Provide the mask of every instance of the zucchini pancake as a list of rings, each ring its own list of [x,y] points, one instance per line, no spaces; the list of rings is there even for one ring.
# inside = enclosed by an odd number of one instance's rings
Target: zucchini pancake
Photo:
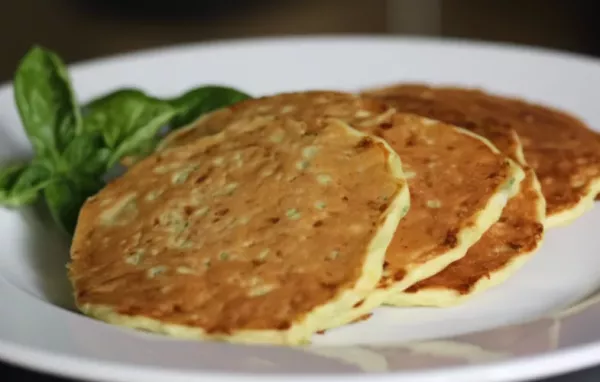
[[[386,256],[385,270],[378,289],[365,301],[356,305],[355,317],[360,317],[385,301],[393,304],[402,291],[420,281],[434,275],[462,257],[499,218],[508,199],[517,192],[524,175],[519,166],[503,155],[485,139],[465,130],[414,115],[398,114],[395,109],[379,101],[339,92],[303,92],[282,94],[246,101],[203,117],[183,130],[168,136],[162,148],[187,144],[201,137],[225,130],[235,130],[244,126],[242,122],[252,117],[270,118],[291,117],[308,123],[316,118],[333,117],[340,118],[359,130],[380,136],[388,141],[401,158],[411,192],[411,209],[399,225]]]
[[[399,306],[411,304],[413,298],[421,295],[420,291],[434,298],[429,305],[442,305],[438,291],[473,282],[474,268],[479,262],[471,260],[473,253],[486,253],[499,235],[490,236],[484,246],[478,247],[482,237],[490,227],[500,219],[506,204],[519,190],[524,174],[519,166],[499,153],[497,149],[485,140],[465,130],[455,128],[438,121],[427,119],[411,114],[395,114],[389,121],[366,130],[385,139],[403,159],[405,173],[409,179],[411,194],[411,210],[399,225],[386,257],[389,265],[379,286],[390,291],[385,296],[385,304]],[[454,269],[456,264],[464,264],[458,267],[460,274],[446,273],[447,266]],[[452,295],[465,295],[461,289]]]
[[[504,281],[529,259],[539,247],[543,238],[543,224],[545,217],[545,201],[534,171],[526,163],[519,138],[514,130],[491,123],[487,114],[463,113],[464,105],[454,103],[441,97],[429,97],[425,87],[410,85],[398,85],[366,93],[401,111],[408,112],[466,127],[471,131],[487,138],[506,155],[522,166],[525,170],[526,176],[517,195],[510,199],[501,217],[468,252],[464,258],[452,264],[441,272],[408,288],[404,293],[396,297],[396,303],[400,305],[446,306],[456,304],[475,294]]]
[[[400,159],[384,140],[362,133],[335,119],[309,122],[283,118],[273,119],[260,117],[240,122],[237,127],[147,157],[86,202],[81,212],[71,251],[70,277],[74,286],[77,306],[83,313],[110,323],[183,338],[216,339],[234,342],[258,342],[288,344],[307,343],[314,332],[353,320],[351,310],[371,293],[381,278],[386,250],[400,220],[409,208],[409,194]]]
[[[546,203],[546,227],[566,225],[593,207],[595,198],[600,191],[600,141],[597,134],[576,118],[562,111],[516,99],[507,98],[474,89],[466,89],[450,87],[435,87],[417,84],[407,84],[378,90],[379,94],[393,90],[396,98],[408,96],[408,104],[417,94],[423,103],[425,99],[433,103],[447,103],[452,105],[453,110],[445,115],[446,121],[460,126],[472,123],[471,119],[476,118],[481,121],[516,131],[521,140],[526,161],[534,170],[539,180]]]

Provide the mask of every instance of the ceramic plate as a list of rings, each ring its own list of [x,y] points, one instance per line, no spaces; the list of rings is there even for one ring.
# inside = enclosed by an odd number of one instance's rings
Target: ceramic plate
[[[35,369],[85,379],[118,382],[275,380],[300,381],[369,380],[376,373],[379,380],[401,382],[463,381],[500,382],[523,380],[563,372],[600,362],[600,304],[594,304],[593,291],[600,285],[600,241],[597,236],[600,225],[600,210],[595,209],[568,227],[549,230],[544,246],[528,264],[504,284],[477,296],[465,305],[445,309],[407,308],[380,308],[370,320],[328,332],[316,338],[313,345],[303,348],[231,345],[223,343],[178,341],[110,326],[79,315],[72,309],[71,292],[65,273],[69,244],[48,221],[32,210],[14,211],[0,210],[0,358]],[[327,37],[248,40],[186,46],[121,56],[73,66],[71,72],[78,97],[82,101],[119,87],[135,86],[159,95],[169,96],[202,83],[233,85],[254,95],[306,89],[338,89],[351,91],[398,81],[420,81],[480,87],[503,94],[520,96],[571,111],[593,126],[600,126],[600,62],[593,59],[536,49],[441,40],[354,37],[336,38]],[[0,158],[24,155],[30,150],[14,108],[11,87],[0,87]]]

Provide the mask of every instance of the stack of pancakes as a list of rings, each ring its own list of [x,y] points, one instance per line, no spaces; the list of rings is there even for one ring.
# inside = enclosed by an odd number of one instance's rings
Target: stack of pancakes
[[[111,323],[184,338],[216,339],[236,342],[307,343],[314,333],[362,319],[380,305],[411,306],[445,306],[455,304],[506,279],[540,247],[545,228],[567,223],[589,209],[600,189],[600,139],[580,121],[562,112],[469,89],[441,88],[409,84],[366,91],[360,95],[331,91],[314,91],[280,94],[245,101],[209,114],[167,137],[155,153],[137,164],[83,205],[73,243],[70,273],[79,307],[83,313]]]

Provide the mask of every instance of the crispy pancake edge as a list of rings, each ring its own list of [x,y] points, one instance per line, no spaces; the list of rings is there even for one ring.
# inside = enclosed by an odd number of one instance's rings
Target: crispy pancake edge
[[[395,297],[403,295],[403,291],[418,282],[428,278],[440,272],[453,262],[464,257],[470,247],[478,241],[481,237],[494,223],[498,221],[508,200],[518,192],[521,182],[524,178],[524,173],[520,166],[510,159],[505,159],[510,165],[511,175],[504,183],[499,186],[497,191],[488,201],[485,208],[480,211],[475,217],[475,226],[457,232],[457,246],[444,254],[414,269],[409,270],[403,279],[393,284],[388,289],[376,289],[356,310],[355,316],[359,317],[370,312],[379,305],[405,306],[401,303],[396,304]],[[483,142],[495,153],[500,153],[498,149],[488,140],[467,130],[457,127],[453,127],[461,133],[475,138]],[[429,118],[419,117],[425,119]]]
[[[544,232],[539,240],[536,242],[536,246],[529,251],[520,253],[519,255],[515,256],[502,268],[482,276],[479,280],[472,285],[471,290],[467,293],[460,293],[454,289],[450,289],[441,287],[436,288],[432,287],[420,289],[413,293],[403,293],[398,296],[398,304],[402,300],[403,305],[408,306],[421,306],[446,307],[460,304],[474,296],[484,291],[500,284],[508,279],[530,259],[543,243],[544,237]],[[540,184],[533,169],[529,168],[526,163],[522,145],[517,133],[513,131],[515,139],[518,144],[518,149],[513,154],[520,165],[526,168],[525,172],[526,176],[520,185],[522,187],[526,182],[531,181],[531,186],[537,195],[537,202],[535,206],[537,216],[537,220],[541,223],[545,222],[546,210],[546,206]]]
[[[595,205],[595,200],[598,195],[600,195],[600,176],[588,184],[585,194],[573,208],[565,210],[547,217],[544,224],[545,228],[554,228],[566,226],[572,223],[587,212],[593,209]]]
[[[481,277],[472,287],[468,293],[462,294],[453,289],[441,288],[427,288],[421,289],[414,293],[403,293],[397,298],[398,305],[409,306],[419,306],[446,307],[460,304],[480,293],[502,283],[508,279],[522,267],[537,251],[543,243],[543,235],[542,239],[538,241],[536,247],[530,251],[522,253],[512,258],[510,262],[500,269]],[[536,205],[536,209],[540,220],[543,223],[545,215],[545,199],[542,197]],[[541,187],[536,177],[531,178],[533,187],[541,196]]]
[[[350,133],[360,137],[368,137],[382,144],[388,154],[388,164],[391,176],[402,181],[403,186],[382,214],[381,222],[378,229],[370,241],[360,277],[353,288],[343,291],[333,300],[310,312],[299,322],[295,322],[286,330],[246,330],[234,332],[230,334],[208,334],[204,329],[175,324],[169,324],[144,316],[130,316],[117,313],[111,306],[91,304],[77,305],[78,309],[84,314],[108,323],[120,326],[157,333],[184,339],[217,340],[238,343],[261,343],[291,345],[308,343],[313,333],[353,321],[356,317],[353,307],[357,302],[365,299],[376,286],[382,276],[385,253],[399,222],[409,210],[410,200],[408,185],[403,173],[401,160],[389,144],[380,138],[363,133],[338,120],[334,123],[339,123],[346,127]],[[72,250],[76,249],[92,223],[86,217],[86,209],[82,209],[75,235]]]
[[[448,252],[444,255],[435,259],[413,271],[409,270],[405,279],[392,287],[385,299],[384,304],[386,305],[403,306],[402,299],[404,295],[403,291],[417,282],[428,278],[440,272],[453,262],[463,258],[467,253],[470,247],[474,245],[492,225],[499,220],[505,207],[509,200],[519,192],[521,183],[525,177],[525,174],[521,167],[512,160],[506,157],[506,161],[510,164],[512,176],[503,184],[499,188],[498,192],[490,198],[485,208],[480,211],[476,217],[474,226],[464,229],[457,234],[457,241],[458,245],[453,250]],[[499,150],[488,140],[467,130],[457,127],[458,130],[467,135],[477,138],[486,143],[494,152],[499,153]]]
[[[516,254],[508,263],[492,272],[481,276],[473,284],[469,284],[470,290],[465,293],[460,293],[456,289],[446,288],[442,285],[436,286],[431,285],[417,290],[410,293],[400,293],[395,299],[396,305],[411,306],[435,306],[439,307],[455,305],[463,302],[471,297],[503,282],[507,279],[529,260],[539,248],[543,242],[544,237],[542,232],[541,238],[535,243],[536,245],[528,251]],[[537,219],[535,220],[544,225],[546,214],[545,215],[546,203],[541,188],[541,186],[534,171],[527,165],[521,142],[517,133],[513,130],[512,132],[513,138],[517,144],[514,148],[514,152],[506,155],[513,158],[525,169],[527,176],[520,185],[523,186],[527,185],[527,188],[534,191],[537,197],[534,206]],[[467,252],[466,256],[470,256]]]

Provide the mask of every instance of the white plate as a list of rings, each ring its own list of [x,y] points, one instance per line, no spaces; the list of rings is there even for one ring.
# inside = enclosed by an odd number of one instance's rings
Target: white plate
[[[0,230],[3,234],[0,257],[0,358],[40,370],[82,378],[109,381],[235,381],[245,379],[263,381],[278,378],[294,381],[368,380],[375,371],[380,380],[422,382],[449,380],[481,382],[514,381],[558,373],[600,362],[600,304],[591,303],[566,313],[556,314],[589,294],[600,285],[600,242],[596,237],[600,221],[600,210],[592,211],[569,227],[551,230],[542,249],[523,269],[503,285],[478,296],[464,306],[446,309],[379,309],[371,320],[317,336],[314,345],[303,349],[177,341],[109,326],[69,311],[72,304],[64,267],[68,254],[68,241],[33,211],[12,212],[0,210]],[[483,87],[496,92],[521,96],[572,111],[593,126],[600,126],[600,64],[597,60],[541,50],[461,42],[412,39],[348,37],[269,39],[187,46],[122,56],[73,66],[72,75],[79,98],[85,100],[118,87],[137,86],[159,95],[171,95],[199,84],[216,83],[232,85],[257,95],[290,90],[325,88],[351,90],[398,81],[425,81]],[[10,86],[0,87],[0,158],[27,153],[28,147],[14,108]]]

